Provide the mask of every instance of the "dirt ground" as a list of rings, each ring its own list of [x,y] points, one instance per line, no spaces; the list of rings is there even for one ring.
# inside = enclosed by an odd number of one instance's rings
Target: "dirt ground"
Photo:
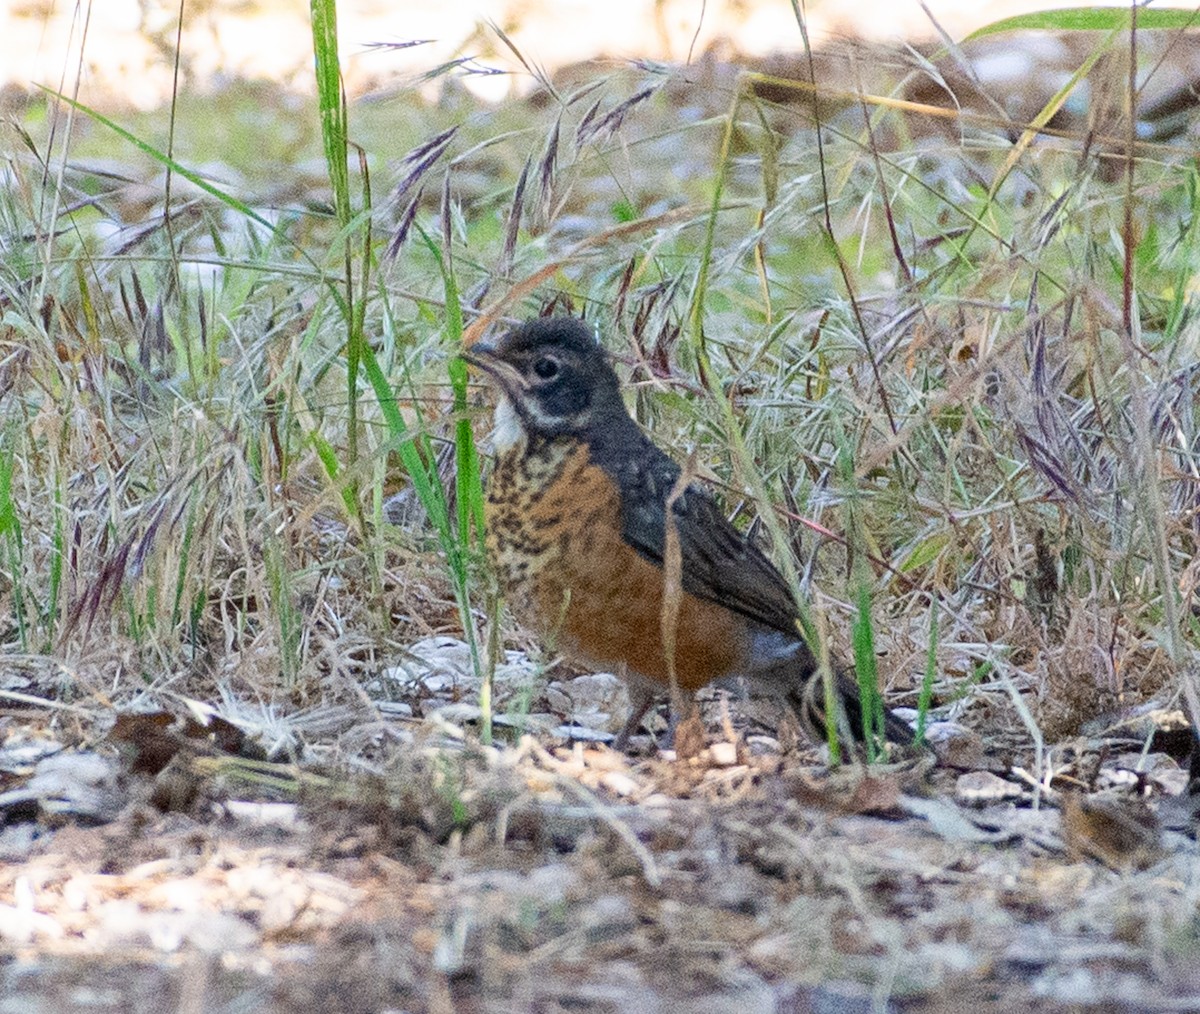
[[[792,5],[769,0],[610,0],[606,3],[542,3],[525,0],[450,0],[434,4],[356,0],[337,4],[345,83],[351,95],[361,95],[384,83],[413,76],[429,66],[469,54],[489,66],[520,75],[522,63],[485,28],[489,21],[500,26],[531,62],[550,71],[599,56],[684,62],[720,42],[746,54],[764,55],[799,45]],[[176,42],[174,6],[134,0],[108,0],[82,13],[71,6],[0,0],[0,84],[57,86],[65,70],[75,66],[84,39],[82,100],[103,105],[115,102],[153,110],[169,101],[174,77],[169,56]],[[186,89],[204,94],[242,78],[312,94],[312,37],[307,6],[276,0],[213,0],[186,8],[187,28],[181,39]],[[998,19],[1044,8],[1035,0],[937,0],[890,3],[865,0],[851,4],[836,1],[807,4],[810,37],[816,45],[847,37],[890,43],[935,39],[941,31],[957,38]],[[494,101],[525,86],[502,76],[472,80],[468,85]],[[401,46],[417,39],[424,43],[414,51]],[[1061,7],[1082,5],[1086,0],[1067,0]]]
[[[746,707],[714,694],[705,709],[708,733],[690,758],[652,753],[630,756],[541,733],[485,749],[447,716],[464,713],[430,691],[425,721],[381,718],[371,707],[333,717],[324,735],[360,737],[362,772],[331,780],[315,765],[267,764],[234,730],[166,714],[127,716],[98,741],[88,731],[68,746],[63,729],[8,708],[0,761],[13,788],[1,795],[0,935],[6,941],[1,1011],[725,1011],[1200,1010],[1200,951],[1197,947],[1198,853],[1186,774],[1166,753],[1139,758],[1138,743],[1105,736],[1056,750],[1052,784],[1034,785],[1005,749],[959,733],[933,757],[925,752],[868,770],[853,764],[832,772],[806,747],[770,736]]]

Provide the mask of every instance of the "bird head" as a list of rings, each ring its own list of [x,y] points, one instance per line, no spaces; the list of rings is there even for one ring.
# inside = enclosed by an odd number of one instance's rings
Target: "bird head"
[[[492,341],[478,342],[463,353],[468,362],[490,375],[503,396],[496,411],[499,422],[510,412],[526,436],[553,437],[584,434],[597,420],[613,412],[626,415],[617,375],[588,325],[576,317],[562,316],[533,319]]]

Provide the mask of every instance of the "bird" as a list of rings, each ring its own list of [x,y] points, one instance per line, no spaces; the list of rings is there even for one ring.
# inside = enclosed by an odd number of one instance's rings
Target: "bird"
[[[511,613],[558,651],[593,669],[618,672],[629,684],[631,712],[613,746],[623,751],[655,699],[675,684],[685,692],[739,675],[785,701],[814,740],[825,736],[824,687],[816,660],[800,629],[797,602],[786,580],[763,552],[728,520],[713,496],[697,482],[680,482],[684,469],[645,434],[626,408],[616,370],[586,322],[570,314],[539,317],[462,350],[463,358],[489,378],[497,393],[492,441],[495,459],[485,491],[486,556]],[[841,728],[859,743],[865,739],[857,683],[842,670],[833,674]],[[894,713],[885,710],[883,736],[893,743],[911,743],[912,729]],[[678,589],[668,593],[668,577],[673,573]]]

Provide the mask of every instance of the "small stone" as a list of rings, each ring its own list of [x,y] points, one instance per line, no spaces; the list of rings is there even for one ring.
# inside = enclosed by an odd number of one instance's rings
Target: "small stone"
[[[987,771],[973,771],[960,775],[955,784],[955,795],[959,801],[975,805],[982,805],[1022,796],[1025,792],[1021,787]]]
[[[618,771],[608,771],[603,774],[599,780],[601,786],[619,796],[624,797],[632,796],[639,788],[638,783],[632,778]]]
[[[708,749],[711,762],[714,766],[723,767],[730,767],[736,764],[738,760],[736,744],[726,741],[711,744]]]

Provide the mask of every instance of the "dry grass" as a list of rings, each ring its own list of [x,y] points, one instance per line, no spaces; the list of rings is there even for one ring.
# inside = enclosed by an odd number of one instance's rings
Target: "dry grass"
[[[971,768],[1025,772],[1024,801],[1060,803],[1063,779],[1096,789],[1100,771],[1081,735],[1147,701],[1174,707],[1194,666],[1197,523],[1197,175],[1184,150],[1162,142],[1123,145],[1121,39],[1114,39],[1092,73],[1096,105],[1027,144],[964,91],[956,120],[922,109],[933,70],[901,53],[868,62],[855,49],[820,57],[826,101],[709,59],[690,67],[572,67],[531,98],[482,109],[448,83],[442,104],[350,112],[350,173],[335,187],[311,163],[277,164],[269,187],[232,164],[196,170],[187,148],[122,138],[84,110],[39,100],[8,133],[0,202],[0,695],[67,743],[95,746],[118,713],[205,703],[256,740],[262,756],[350,784],[348,799],[319,779],[305,789],[374,830],[365,851],[399,858],[425,886],[439,862],[521,867],[520,854],[578,853],[567,880],[689,885],[709,845],[774,883],[767,928],[751,947],[756,975],[796,977],[795,952],[834,976],[892,975],[911,941],[903,924],[932,880],[943,907],[921,927],[929,988],[959,956],[936,948],[956,933],[949,888],[966,848],[944,822],[947,855],[925,857],[932,872],[888,868],[865,816],[840,831],[804,817],[796,801],[897,816],[903,785],[832,791],[780,760],[775,724],[742,710],[736,772],[715,763],[597,776],[598,760],[528,742],[514,752],[421,746],[421,736],[460,736],[489,684],[476,666],[435,689],[392,668],[423,637],[497,632],[471,523],[477,489],[463,482],[465,420],[486,434],[482,402],[448,366],[460,332],[554,308],[587,314],[621,364],[636,416],[682,459],[691,452],[737,521],[766,542],[842,658],[862,600],[890,702],[915,707],[931,650],[933,715],[975,730]],[[504,963],[509,933],[545,961],[587,952],[577,936],[554,943],[555,913],[539,908],[526,930],[487,909],[482,942],[505,989],[533,988]],[[564,675],[551,658],[496,679],[491,711],[519,730],[554,728],[543,677]],[[1013,855],[993,914],[1012,930],[1012,909],[1085,896],[1075,882],[1047,887]],[[450,978],[473,960],[450,927],[421,953]],[[1194,885],[1180,872],[1166,932],[1187,935]],[[351,368],[361,353],[395,391],[397,418]],[[1061,847],[1056,826],[1012,832],[1035,856]],[[655,910],[681,968],[701,944]],[[410,475],[445,482],[445,532]],[[1121,902],[1139,923],[1152,921],[1140,881]],[[688,826],[686,848],[656,821],[654,803]],[[447,924],[472,918],[465,900],[440,898]],[[254,769],[240,776],[263,794],[290,794]],[[447,1010],[437,977],[419,1004]],[[1148,40],[1145,66],[1173,66]],[[717,817],[697,817],[687,798],[716,806]],[[753,909],[745,884],[726,911]],[[97,167],[97,137],[108,136],[109,162]]]

